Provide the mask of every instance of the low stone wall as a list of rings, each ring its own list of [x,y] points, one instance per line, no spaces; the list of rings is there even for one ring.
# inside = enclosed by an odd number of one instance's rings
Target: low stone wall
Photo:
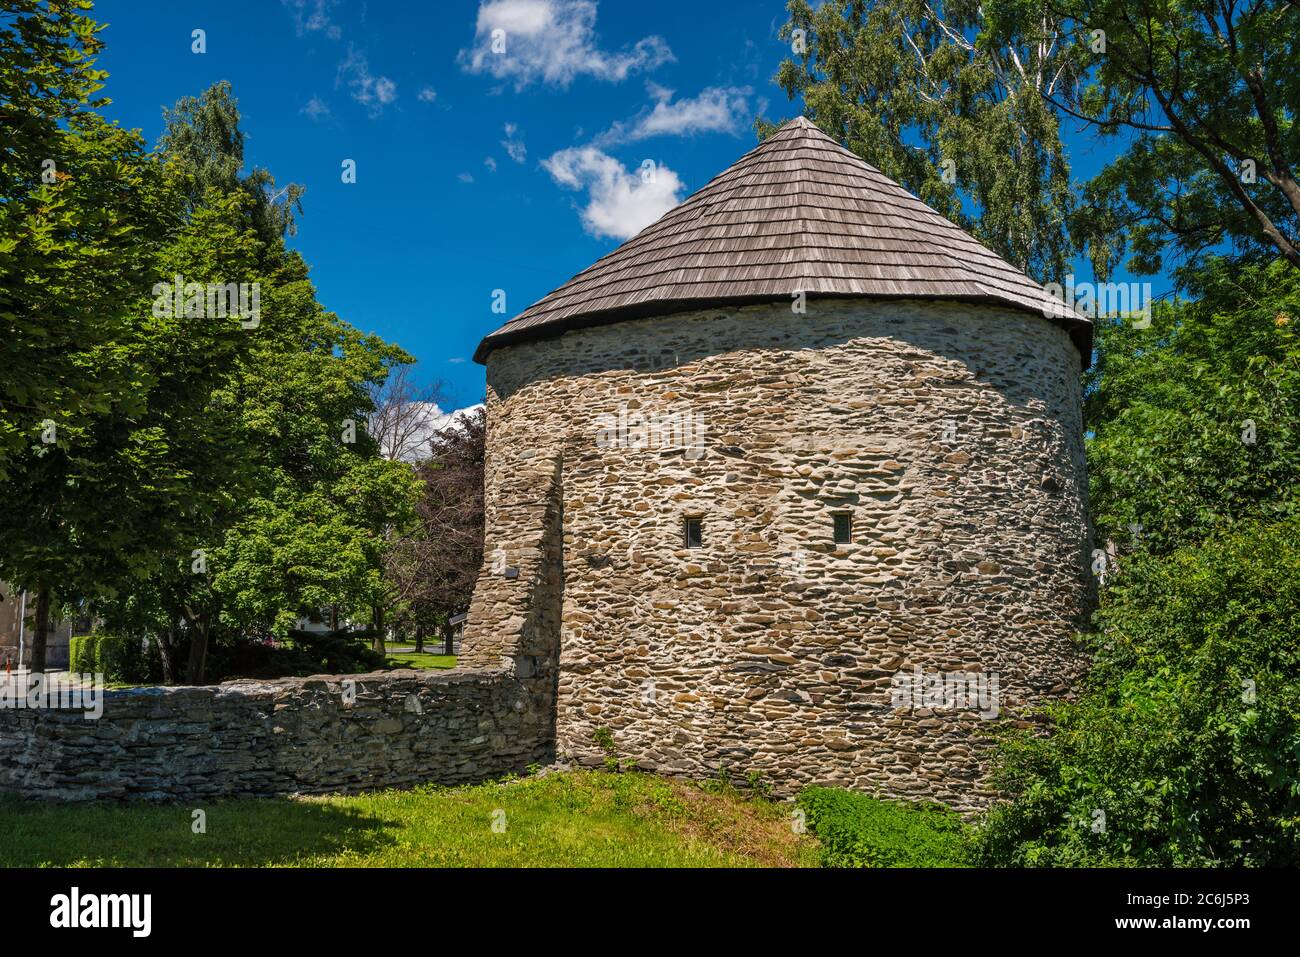
[[[230,682],[212,687],[147,688],[105,692],[102,717],[88,721],[81,711],[0,709],[0,793],[64,800],[107,798],[190,800],[215,797],[359,791],[431,783],[451,785],[479,781],[553,760],[553,705],[548,688],[515,678],[507,672],[483,669],[445,672],[401,671],[354,676]]]

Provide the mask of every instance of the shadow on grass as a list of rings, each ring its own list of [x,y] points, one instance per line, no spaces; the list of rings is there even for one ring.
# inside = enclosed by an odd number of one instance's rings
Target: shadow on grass
[[[0,867],[68,866],[268,866],[329,865],[337,855],[367,855],[393,843],[402,823],[349,807],[310,799],[267,798],[198,803],[193,805],[108,803],[54,804],[0,798],[0,829],[6,836],[0,844]],[[194,833],[200,819],[206,832]]]

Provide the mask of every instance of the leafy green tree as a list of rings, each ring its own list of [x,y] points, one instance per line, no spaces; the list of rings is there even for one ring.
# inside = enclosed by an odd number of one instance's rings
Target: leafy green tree
[[[244,192],[253,198],[252,213],[255,231],[270,247],[275,238],[296,233],[296,214],[301,214],[305,186],[292,183],[277,191],[274,176],[264,168],[255,167],[247,174],[242,173],[245,162],[245,138],[240,126],[238,105],[229,82],[220,80],[197,97],[183,97],[171,108],[164,111],[165,131],[159,142],[160,149],[168,158],[180,163],[193,175],[187,194],[190,209],[204,204],[206,190],[214,188],[225,194]]]
[[[1051,736],[1020,735],[1007,744],[998,781],[1015,799],[991,812],[978,837],[980,864],[1006,866],[1295,866],[1300,863],[1300,649],[1294,626],[1300,619],[1300,523],[1293,518],[1273,524],[1243,523],[1233,530],[1161,557],[1141,554],[1107,595],[1091,645],[1095,662],[1080,700],[1053,708],[1054,728]]]
[[[258,271],[261,317],[256,329],[235,328],[241,344],[217,382],[194,381],[210,418],[202,423],[174,422],[187,433],[175,446],[179,453],[193,446],[196,456],[217,468],[200,485],[196,504],[182,505],[186,536],[174,535],[171,545],[153,549],[154,565],[144,579],[120,582],[121,597],[146,589],[154,596],[141,604],[161,613],[144,627],[157,640],[165,671],[177,678],[183,670],[174,656],[186,652],[185,681],[202,683],[211,641],[285,633],[297,615],[324,604],[367,608],[378,592],[384,527],[407,521],[415,492],[410,465],[384,461],[364,425],[370,408],[369,387],[410,356],[377,338],[357,332],[319,306],[300,256],[284,252],[268,271]],[[217,231],[206,225],[192,235],[200,245],[228,246]],[[119,600],[102,604],[110,623],[132,608]],[[195,212],[194,223],[207,223],[222,204],[216,200]],[[243,236],[260,249],[256,231],[245,221]],[[252,202],[242,193],[226,199],[243,207]],[[190,262],[204,255],[197,249],[189,251]],[[227,269],[226,278],[244,275]]]
[[[283,244],[286,210],[276,204],[263,173],[240,178],[243,156],[238,113],[228,88],[220,85],[170,112],[157,166],[165,171],[178,224],[155,256],[154,272],[204,289],[233,284],[257,295],[256,315],[212,315],[206,299],[196,313],[146,303],[135,317],[129,351],[140,376],[137,395],[142,409],[132,415],[108,414],[87,467],[104,491],[98,541],[119,546],[127,560],[105,561],[102,547],[81,543],[82,561],[100,571],[97,607],[110,626],[154,638],[165,679],[202,683],[213,641],[238,641],[284,632],[297,615],[322,603],[368,607],[383,591],[380,578],[383,529],[407,520],[415,489],[409,465],[385,462],[365,428],[371,388],[410,356],[376,337],[360,333],[320,307],[302,259]]]
[[[104,502],[96,488],[78,482],[101,417],[115,410],[127,415],[141,412],[141,377],[128,346],[132,317],[146,298],[156,251],[166,232],[168,205],[162,176],[146,159],[140,137],[104,122],[93,110],[104,73],[92,65],[101,43],[85,2],[46,4],[16,0],[0,11],[0,287],[0,490],[6,505],[0,512],[0,577],[36,595],[31,664],[43,669],[50,608],[79,599],[93,583],[96,563],[87,561],[84,544],[96,539]]]
[[[1074,250],[1065,226],[1076,205],[1059,128],[1058,112],[1047,99],[1076,81],[1082,54],[1065,39],[1058,17],[1044,3],[900,0],[830,0],[815,7],[805,0],[789,0],[789,19],[779,35],[791,44],[792,56],[782,63],[775,79],[819,126],[1010,261],[1042,281],[1062,281]],[[770,131],[773,125],[759,122],[760,134]]]
[[[1294,168],[1300,160],[1300,132],[1295,115],[1300,96],[1300,10],[1288,0],[1053,0],[1052,4],[1087,68],[1079,83],[1052,90],[1053,104],[1090,124],[1105,137],[1127,137],[1118,156],[1088,185],[1075,227],[1080,241],[1088,243],[1095,270],[1103,275],[1129,251],[1131,268],[1142,273],[1158,273],[1169,251],[1192,262],[1208,251],[1229,248],[1252,259],[1277,255],[1300,268],[1300,191]]]
[[[1156,304],[1149,328],[1140,328],[1131,321],[1101,322],[1098,328],[1098,359],[1084,379],[1091,510],[1101,539],[1160,554],[1200,541],[1244,518],[1278,521],[1300,511],[1300,273],[1280,259],[1267,266],[1244,267],[1215,258],[1187,277],[1193,300]]]

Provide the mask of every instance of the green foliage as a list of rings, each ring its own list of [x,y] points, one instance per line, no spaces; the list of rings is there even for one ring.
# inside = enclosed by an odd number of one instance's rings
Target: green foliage
[[[1274,522],[1300,514],[1300,286],[1300,273],[1280,260],[1268,266],[1241,266],[1214,259],[1190,278],[1194,301],[1156,307],[1149,329],[1136,328],[1131,320],[1100,324],[1098,331],[1098,359],[1085,378],[1085,422],[1092,435],[1088,441],[1090,502],[1100,541],[1112,538],[1125,546],[1163,554],[1182,545],[1197,542],[1247,516]],[[1242,440],[1248,422],[1253,424],[1253,442]],[[1141,525],[1136,539],[1129,525]]]
[[[1289,0],[1261,0],[1247,4],[1208,4],[1194,0],[1062,0],[1052,5],[1066,27],[1062,41],[1081,53],[1088,70],[1079,84],[1059,87],[1057,98],[1104,136],[1122,138],[1117,156],[1087,185],[1073,229],[1081,243],[1087,242],[1095,270],[1103,276],[1129,252],[1129,268],[1140,273],[1157,273],[1174,257],[1196,264],[1202,254],[1229,246],[1244,257],[1261,260],[1279,254],[1300,268],[1300,191],[1292,174],[1300,154],[1300,126],[1294,120],[1300,97],[1300,11]],[[1092,48],[1094,30],[1105,34],[1104,48]]]
[[[23,476],[39,457],[70,449],[87,420],[117,401],[130,401],[132,375],[127,358],[114,344],[148,269],[149,243],[157,238],[158,205],[139,136],[109,125],[92,112],[105,72],[94,69],[99,27],[87,15],[89,0],[72,0],[49,7],[34,0],[12,0],[0,15],[0,252],[0,481],[8,475]],[[48,573],[29,561],[5,571],[31,581]],[[52,450],[42,439],[52,423],[57,439]],[[56,535],[50,551],[59,550]]]
[[[772,786],[770,782],[764,778],[760,771],[752,770],[747,773],[746,778],[749,789],[756,794],[763,797],[770,797],[772,792]]]
[[[284,247],[303,193],[297,185],[278,190],[265,169],[245,174],[244,139],[233,91],[223,82],[169,109],[159,151],[147,154],[140,136],[107,123],[96,111],[108,101],[92,99],[106,75],[92,66],[101,44],[87,2],[43,3],[12,0],[0,14],[0,487],[0,578],[38,594],[38,609],[88,600],[113,631],[153,637],[167,681],[180,678],[182,653],[189,681],[202,682],[209,643],[225,640],[248,656],[251,641],[284,632],[302,610],[327,604],[367,613],[385,600],[382,558],[393,529],[410,523],[417,485],[409,465],[384,461],[365,427],[373,389],[411,356],[322,309],[301,258]],[[234,284],[258,290],[259,316],[221,315],[204,308],[173,308],[165,285],[179,275],[182,284]],[[33,642],[34,665],[44,652]]]
[[[69,671],[73,673],[90,674],[103,674],[106,681],[113,683],[142,683],[149,679],[149,670],[141,639],[119,634],[98,632],[90,635],[72,637],[70,641],[70,656]]]
[[[362,674],[382,669],[385,664],[384,656],[373,651],[368,645],[373,634],[365,631],[312,632],[308,631],[290,631],[289,637],[295,650],[311,661],[312,665],[310,673],[351,674]]]
[[[992,813],[980,836],[980,861],[1012,865],[1268,866],[1300,864],[1300,648],[1295,628],[1300,619],[1300,520],[1269,525],[1246,523],[1232,532],[1178,550],[1166,557],[1137,556],[1106,595],[1093,640],[1094,665],[1081,700],[1054,708],[1055,731],[1048,737],[1015,736],[1006,744],[998,779],[1016,800]]]
[[[384,460],[366,428],[371,389],[411,356],[375,336],[362,334],[320,307],[302,259],[283,245],[288,212],[269,195],[269,175],[238,176],[244,160],[238,113],[228,87],[221,84],[171,110],[157,168],[164,169],[176,223],[154,255],[155,273],[199,283],[242,283],[260,290],[257,322],[159,312],[142,299],[125,341],[138,377],[134,393],[138,407],[108,410],[71,477],[96,490],[95,511],[78,530],[78,555],[92,572],[85,587],[109,625],[155,635],[168,681],[178,679],[188,644],[187,681],[203,682],[207,649],[212,642],[231,644],[223,666],[242,660],[259,669],[275,669],[255,643],[266,635],[283,635],[302,612],[327,605],[368,615],[385,597],[381,561],[391,529],[409,523],[418,487],[410,466]],[[34,528],[19,541],[42,541]]]
[[[592,735],[594,741],[605,754],[603,763],[606,770],[611,773],[618,773],[622,766],[618,756],[614,737],[612,732],[608,727],[598,726],[593,730]]]
[[[147,376],[134,362],[133,319],[153,280],[156,253],[173,219],[164,176],[146,157],[140,136],[104,121],[94,110],[104,74],[92,67],[100,42],[86,2],[49,4],[14,0],[0,14],[0,295],[0,495],[6,506],[0,510],[0,578],[37,595],[32,652],[32,667],[43,668],[49,608],[85,599],[99,585],[107,556],[120,544],[103,522],[114,515],[110,494],[94,485],[87,468],[107,417],[140,415]],[[149,450],[118,446],[119,461]]]
[[[240,115],[230,82],[221,81],[210,86],[200,97],[185,96],[179,99],[173,108],[163,111],[166,129],[160,141],[160,151],[192,173],[186,199],[193,210],[205,204],[205,190],[214,189],[225,194],[246,193],[252,200],[252,224],[257,235],[268,244],[287,233],[296,234],[295,214],[302,213],[301,199],[306,187],[292,183],[281,190],[276,190],[274,177],[265,169],[257,168],[243,176],[245,136],[239,126]]]
[[[1128,321],[1099,328],[1099,360],[1087,375],[1085,404],[1091,497],[1099,538],[1116,542],[1120,552],[1086,643],[1093,662],[1078,700],[1051,708],[1052,728],[1046,736],[1011,732],[1003,743],[996,777],[1012,801],[992,811],[976,842],[981,863],[1017,866],[1257,866],[1300,863],[1300,579],[1300,445],[1297,441],[1300,364],[1295,318],[1300,314],[1300,273],[1282,261],[1256,266],[1212,258],[1184,276],[1195,300],[1158,307],[1147,330]],[[1245,441],[1247,419],[1255,441]]]
[[[799,794],[796,805],[805,813],[807,824],[815,833],[822,847],[822,865],[830,867],[963,867],[967,861],[969,829],[956,814],[938,805],[884,801],[863,794],[837,788],[809,787]]]

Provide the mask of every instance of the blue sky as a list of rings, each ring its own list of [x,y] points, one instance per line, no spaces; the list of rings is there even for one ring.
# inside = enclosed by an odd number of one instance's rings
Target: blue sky
[[[354,325],[400,344],[418,358],[420,378],[445,382],[449,407],[469,406],[484,395],[484,373],[469,359],[480,338],[600,256],[755,146],[753,117],[781,118],[798,113],[771,78],[788,48],[775,35],[785,18],[783,0],[720,2],[661,0],[649,4],[612,0],[436,0],[168,0],[99,0],[94,16],[108,25],[100,66],[109,71],[107,115],[157,140],[163,108],[220,80],[231,81],[243,115],[248,161],[307,188],[296,246],[310,265],[322,303]],[[1109,152],[1075,141],[1076,176],[1093,172]],[[341,182],[343,160],[356,160],[356,183]],[[496,289],[506,293],[506,316],[490,311]],[[194,29],[205,30],[206,53],[192,53]],[[505,30],[505,54],[491,49],[495,29]],[[653,183],[636,174],[648,160],[657,165]]]

